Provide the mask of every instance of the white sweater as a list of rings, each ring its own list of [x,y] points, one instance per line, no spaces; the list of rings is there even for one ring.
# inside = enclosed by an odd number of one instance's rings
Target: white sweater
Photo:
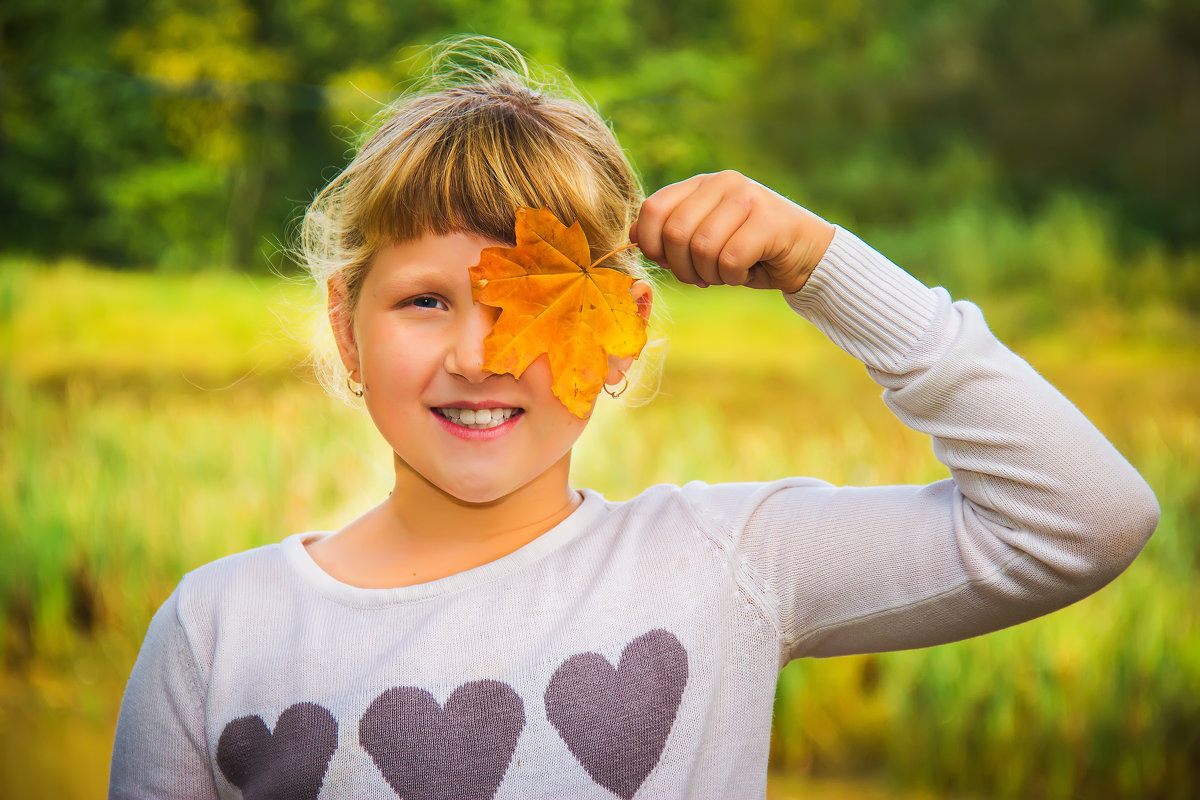
[[[629,502],[611,502],[589,490],[573,515],[523,548],[486,565],[422,585],[367,590],[339,583],[312,562],[302,544],[322,533],[297,534],[278,543],[220,560],[188,574],[154,618],[126,690],[115,742],[109,797],[338,798],[761,798],[764,792],[773,696],[779,668],[792,658],[920,647],[969,637],[1042,615],[1093,592],[1117,575],[1138,553],[1158,522],[1158,504],[1144,481],[1075,407],[990,334],[977,308],[927,288],[842,229],[818,268],[789,304],[868,367],[900,421],[927,434],[954,478],[924,486],[836,487],[808,478],[744,484],[655,486]]]

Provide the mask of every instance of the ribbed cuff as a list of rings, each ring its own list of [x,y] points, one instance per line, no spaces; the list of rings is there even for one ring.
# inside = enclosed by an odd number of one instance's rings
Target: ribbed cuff
[[[939,305],[938,294],[897,266],[847,230],[839,227],[825,255],[799,292],[784,295],[789,306],[806,318],[841,348],[870,367],[891,373],[902,372],[907,358],[935,317]]]

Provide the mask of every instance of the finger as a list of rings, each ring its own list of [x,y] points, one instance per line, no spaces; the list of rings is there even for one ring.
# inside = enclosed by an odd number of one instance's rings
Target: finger
[[[746,281],[742,284],[744,287],[758,289],[771,289],[775,287],[770,274],[760,262],[750,268],[746,274]]]
[[[709,285],[717,279],[715,263],[723,241],[714,243],[707,239],[696,240],[698,229],[721,203],[720,191],[714,191],[711,182],[703,182],[695,190],[680,201],[663,224],[662,235],[668,265],[680,279],[700,285]]]
[[[666,254],[662,238],[663,225],[679,202],[691,194],[702,181],[705,176],[699,175],[659,189],[644,201],[631,230],[631,239],[649,260],[666,267]]]
[[[769,288],[773,285],[769,262],[765,263],[772,255],[767,251],[773,238],[774,230],[762,215],[751,214],[747,219],[727,240],[719,256],[719,269],[723,279],[728,276],[727,282],[739,281],[738,285],[747,285],[756,288]]]
[[[711,284],[741,285],[746,280],[746,269],[727,269],[722,267],[720,257],[730,239],[747,221],[751,214],[751,206],[727,195],[722,195],[721,200],[700,224],[692,236],[691,243],[693,265],[700,278]]]
[[[686,250],[679,252],[677,248],[673,249],[671,245],[664,240],[664,246],[666,250],[666,255],[662,265],[668,268],[679,281],[697,286],[705,289],[709,284],[698,275]]]

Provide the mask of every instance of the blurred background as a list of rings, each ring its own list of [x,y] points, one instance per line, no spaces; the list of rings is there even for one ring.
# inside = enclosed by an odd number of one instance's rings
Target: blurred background
[[[322,395],[304,361],[321,312],[287,255],[301,207],[342,165],[365,121],[428,64],[419,46],[465,31],[502,37],[541,63],[563,68],[611,121],[650,190],[699,172],[735,167],[858,233],[924,281],[980,303],[997,333],[1063,389],[1146,475],[1163,503],[1162,525],[1143,556],[1111,586],[1063,612],[989,637],[923,651],[794,663],[784,671],[775,705],[771,798],[1192,798],[1200,791],[1200,543],[1200,22],[1195,0],[964,0],[913,4],[827,0],[552,0],[208,0],[6,0],[0,16],[0,797],[102,797],[119,696],[150,616],[184,572],[209,560],[306,529],[337,527],[387,493],[391,461],[362,414]],[[839,483],[924,482],[946,476],[924,440],[892,420],[864,371],[766,294],[665,285],[670,346],[658,399],[636,410],[603,407],[579,450],[576,481],[622,499],[657,481],[768,479],[803,473]]]

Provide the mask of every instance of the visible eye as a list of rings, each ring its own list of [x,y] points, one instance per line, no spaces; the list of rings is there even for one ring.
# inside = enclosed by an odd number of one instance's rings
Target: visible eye
[[[427,309],[444,309],[448,306],[439,298],[432,295],[420,295],[406,301],[404,305]]]

